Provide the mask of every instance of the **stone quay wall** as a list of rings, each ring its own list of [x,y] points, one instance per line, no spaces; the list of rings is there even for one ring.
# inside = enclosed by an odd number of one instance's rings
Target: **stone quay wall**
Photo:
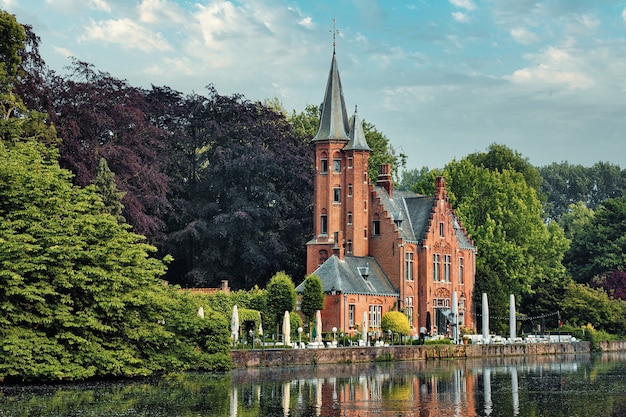
[[[553,355],[591,353],[592,349],[591,342],[578,342],[574,343],[553,343],[485,345],[429,345],[407,346],[358,347],[323,348],[319,349],[271,349],[237,350],[230,351],[234,368],[264,367],[345,363],[351,363],[385,361],[405,361],[428,360],[451,358],[467,358],[490,357],[536,355]],[[603,352],[616,351],[626,351],[626,341],[602,342],[598,346]]]

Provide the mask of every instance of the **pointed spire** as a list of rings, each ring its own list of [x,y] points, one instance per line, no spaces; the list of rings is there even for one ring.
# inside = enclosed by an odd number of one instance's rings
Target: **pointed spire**
[[[318,131],[312,141],[333,140],[343,140],[348,141],[348,134],[349,124],[347,114],[336,58],[334,50],[323,103],[321,104],[320,113],[320,122]]]
[[[349,141],[343,149],[346,150],[352,150],[371,151],[372,149],[368,145],[364,133],[361,122],[358,116],[356,105],[355,107],[355,112],[350,126]]]

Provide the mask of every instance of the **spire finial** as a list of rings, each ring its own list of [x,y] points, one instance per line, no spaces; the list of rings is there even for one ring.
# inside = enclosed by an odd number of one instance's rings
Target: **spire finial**
[[[336,29],[336,20],[337,19],[333,18],[333,30],[331,31],[333,34],[333,53],[335,53],[336,43],[336,34],[340,33],[338,29]]]

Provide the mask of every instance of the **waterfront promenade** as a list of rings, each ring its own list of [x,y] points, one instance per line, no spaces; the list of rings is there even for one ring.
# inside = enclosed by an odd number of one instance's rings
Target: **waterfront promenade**
[[[434,345],[363,347],[352,347],[305,349],[271,349],[237,350],[230,351],[234,368],[262,367],[346,363],[374,362],[379,361],[401,361],[430,360],[448,358],[468,358],[510,356],[571,354],[591,353],[592,347],[590,342],[577,342],[573,343],[532,343],[510,344],[470,345]],[[603,352],[620,351],[626,351],[626,341],[600,342],[597,347]]]

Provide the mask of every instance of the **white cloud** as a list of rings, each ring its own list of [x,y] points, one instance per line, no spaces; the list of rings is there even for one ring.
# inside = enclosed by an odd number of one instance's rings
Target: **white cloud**
[[[93,10],[97,10],[107,12],[111,12],[111,8],[106,0],[90,0],[86,1],[82,0],[45,0],[45,3],[55,8],[55,10],[67,13],[70,12],[78,12],[83,9],[87,8]]]
[[[131,20],[127,19],[111,20],[98,22],[94,22],[88,27],[86,27],[86,35],[81,38],[81,40],[92,41],[102,41],[106,43],[118,44],[125,49],[138,49],[145,52],[160,51],[168,51],[172,49],[171,45],[166,41],[160,33],[155,33],[144,28]]]
[[[63,47],[60,47],[54,46],[53,49],[55,52],[64,58],[75,56],[77,55],[72,52],[72,51]]]
[[[147,23],[158,23],[170,25],[171,24],[180,24],[185,22],[185,18],[184,13],[179,6],[167,0],[143,0],[137,7],[139,14],[139,21]]]
[[[625,7],[622,11],[621,15],[622,19],[626,22],[626,9]]]
[[[515,83],[526,84],[558,84],[565,85],[571,89],[590,89],[594,84],[593,79],[586,75],[583,69],[585,63],[578,60],[570,55],[566,50],[550,47],[543,53],[527,56],[532,60],[537,61],[536,65],[516,70],[513,74],[505,78]]]
[[[511,29],[510,34],[514,38],[516,42],[527,45],[539,41],[539,37],[535,33],[530,31],[525,28],[519,27]]]
[[[453,12],[452,15],[454,20],[461,23],[465,23],[469,22],[469,17],[466,13],[460,12]]]
[[[451,4],[456,7],[464,9],[470,11],[476,9],[476,7],[475,3],[471,0],[449,0],[450,4]]]
[[[16,6],[16,1],[14,0],[0,0],[0,4],[4,10],[11,10],[12,8]]]
[[[107,12],[111,12],[111,8],[108,3],[104,0],[92,0],[88,3],[93,9],[100,10]]]
[[[308,29],[313,29],[315,25],[314,25],[311,17],[309,16],[307,16],[299,21],[298,24]]]

